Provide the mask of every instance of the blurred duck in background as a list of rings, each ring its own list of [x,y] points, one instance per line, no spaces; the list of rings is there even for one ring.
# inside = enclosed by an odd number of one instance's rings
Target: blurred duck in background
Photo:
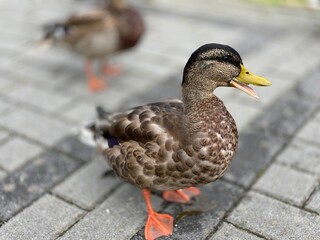
[[[107,66],[105,58],[110,55],[134,47],[139,41],[144,32],[144,23],[139,12],[130,6],[123,0],[111,0],[104,9],[95,9],[77,13],[72,15],[66,21],[51,24],[44,27],[45,34],[40,44],[60,46],[82,55],[86,57],[86,61],[85,70],[88,83],[88,89],[94,92],[106,88],[106,82],[98,77],[93,68],[93,60],[99,61],[100,71],[105,74],[114,75],[118,74],[120,70],[117,66]]]

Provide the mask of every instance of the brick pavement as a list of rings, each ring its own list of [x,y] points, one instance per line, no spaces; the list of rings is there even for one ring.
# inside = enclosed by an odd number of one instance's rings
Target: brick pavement
[[[91,147],[82,145],[75,135],[75,128],[84,120],[94,117],[94,106],[101,103],[109,110],[125,109],[135,105],[179,96],[182,70],[191,52],[203,43],[218,42],[229,44],[239,51],[247,68],[270,79],[274,86],[265,89],[259,88],[260,101],[256,101],[233,89],[220,89],[216,92],[223,100],[236,120],[240,131],[239,148],[230,168],[221,180],[202,187],[203,194],[191,205],[168,204],[155,193],[152,200],[157,209],[174,215],[176,220],[173,236],[165,239],[320,239],[320,191],[319,187],[320,171],[320,57],[319,12],[294,9],[263,8],[238,1],[204,0],[200,3],[191,0],[149,1],[130,1],[138,7],[145,18],[148,30],[141,44],[134,50],[114,57],[111,61],[122,65],[125,71],[121,76],[109,78],[109,89],[99,94],[88,93],[82,69],[83,60],[62,50],[41,50],[34,47],[34,42],[40,34],[40,26],[47,22],[60,19],[75,10],[92,7],[94,1],[77,1],[73,0],[37,2],[10,1],[4,0],[0,2],[1,23],[0,28],[0,239],[142,239],[146,212],[139,189],[117,180],[99,154]]]

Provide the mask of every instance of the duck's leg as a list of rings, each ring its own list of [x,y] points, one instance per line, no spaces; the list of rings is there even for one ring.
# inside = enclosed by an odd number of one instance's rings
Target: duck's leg
[[[150,191],[143,188],[142,192],[147,205],[148,212],[148,216],[145,228],[145,238],[148,240],[152,240],[157,238],[161,236],[167,236],[172,234],[173,230],[173,217],[167,214],[161,214],[154,211],[150,200]]]
[[[86,74],[88,85],[89,90],[95,92],[103,89],[106,87],[106,83],[97,76],[94,72],[92,64],[92,60],[91,59],[87,59],[86,66]]]
[[[193,197],[201,194],[201,190],[195,187],[190,187],[184,189],[174,190],[164,191],[163,194],[163,198],[167,201],[171,202],[184,203],[188,203],[191,199]]]
[[[116,65],[108,65],[107,60],[102,60],[100,65],[100,69],[101,73],[103,73],[107,75],[113,76],[117,76],[122,73],[122,68],[120,66]]]

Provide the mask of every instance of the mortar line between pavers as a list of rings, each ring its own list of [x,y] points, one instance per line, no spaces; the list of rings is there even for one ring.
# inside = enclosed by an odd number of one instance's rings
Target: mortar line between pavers
[[[309,211],[313,213],[315,213],[319,215],[320,215],[318,212],[311,210],[307,208],[306,207],[307,204],[310,199],[313,195],[313,194],[319,190],[320,186],[320,178],[318,178],[318,182],[314,189],[313,190],[305,201],[302,205],[301,208],[302,208],[307,211]]]
[[[292,165],[288,164],[289,163],[275,161],[274,164],[276,164],[280,166],[287,167],[285,168],[291,169],[297,171],[301,173],[304,173],[310,175],[317,176],[319,179],[320,175],[319,173],[315,173],[305,169],[300,168],[297,166]]]
[[[57,195],[55,195],[51,192],[49,193],[48,194],[55,197],[60,200],[69,204],[78,208],[82,210],[83,212],[77,219],[62,232],[55,237],[54,239],[57,239],[64,235],[65,233],[79,222],[90,212],[86,210],[71,202],[67,201],[59,196]]]
[[[252,230],[247,229],[240,225],[238,225],[227,220],[223,221],[225,222],[232,225],[236,228],[238,229],[246,232],[261,238],[264,239],[268,240],[272,240],[271,238],[267,238],[267,237],[260,234],[252,231]]]
[[[273,195],[263,191],[256,189],[249,189],[252,191],[264,196],[272,199],[283,203],[290,206],[297,208],[301,209],[299,210],[304,210],[303,207],[296,204],[292,202],[288,201],[284,200],[286,199],[278,198],[277,196],[273,196]],[[315,213],[309,210],[306,211],[310,212]],[[318,185],[317,183],[316,187]]]

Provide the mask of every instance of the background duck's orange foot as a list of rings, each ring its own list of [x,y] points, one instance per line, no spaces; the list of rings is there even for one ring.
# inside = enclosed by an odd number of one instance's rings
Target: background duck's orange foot
[[[161,236],[168,236],[172,234],[173,230],[173,217],[167,214],[162,214],[154,212],[150,213],[149,213],[147,221],[145,228],[145,238],[148,240],[153,240]]]
[[[117,76],[121,74],[122,73],[122,69],[121,66],[115,65],[109,66],[111,65],[104,65],[102,66],[101,67],[101,72],[107,75],[112,76]]]
[[[102,80],[96,77],[92,77],[88,79],[88,87],[90,91],[95,92],[103,90],[106,86],[107,84]]]
[[[190,187],[188,188],[176,190],[164,191],[163,194],[163,198],[167,201],[171,202],[184,203],[188,203],[191,199],[193,197],[201,194],[201,192],[198,188],[194,187]]]

